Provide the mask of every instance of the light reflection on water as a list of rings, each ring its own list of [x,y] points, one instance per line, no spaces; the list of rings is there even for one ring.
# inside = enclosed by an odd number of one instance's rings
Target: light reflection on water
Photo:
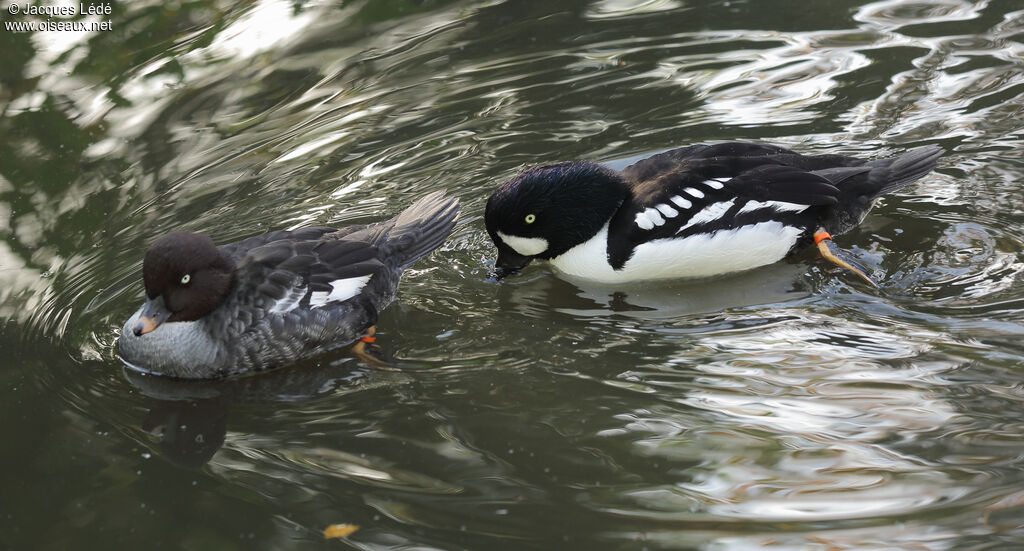
[[[10,424],[27,457],[61,457],[41,471],[18,465],[0,471],[35,488],[4,483],[22,506],[8,520],[36,534],[25,542],[61,544],[40,526],[57,509],[74,520],[66,532],[85,542],[177,545],[244,540],[266,549],[315,547],[328,523],[360,523],[349,543],[359,549],[420,548],[976,549],[1024,544],[1019,518],[1021,406],[1021,222],[1022,11],[1007,2],[875,2],[786,9],[742,2],[600,1],[559,5],[311,3],[197,4],[175,15],[147,2],[123,6],[125,35],[24,37],[35,50],[0,117],[0,228],[2,341],[17,362],[5,380],[13,420],[27,403],[46,404],[35,424]],[[876,292],[805,255],[733,278],[610,288],[566,279],[540,264],[501,286],[484,281],[492,253],[480,216],[489,191],[527,164],[570,158],[599,159],[613,166],[680,144],[722,139],[762,139],[809,151],[885,156],[922,143],[939,143],[949,151],[936,173],[890,198],[844,240],[883,281]],[[377,220],[441,187],[462,197],[465,213],[450,242],[407,274],[398,301],[381,316],[381,344],[396,370],[368,370],[342,351],[277,373],[211,384],[185,384],[123,374],[112,350],[117,328],[142,297],[138,273],[145,244],[173,228],[199,229],[222,243],[279,227]],[[195,527],[189,534],[151,520],[138,503]],[[48,481],[77,479],[95,471],[103,489]],[[97,521],[80,510],[109,512]]]

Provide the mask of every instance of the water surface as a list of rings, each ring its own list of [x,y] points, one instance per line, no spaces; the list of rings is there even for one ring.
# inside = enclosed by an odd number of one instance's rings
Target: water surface
[[[6,361],[0,372],[3,449],[0,466],[0,549],[809,549],[1024,549],[1023,299],[1024,9],[1008,1],[710,2],[611,0],[584,2],[113,2],[112,32],[0,33],[0,344]],[[710,281],[610,287],[565,279],[539,263],[501,286],[484,281],[494,255],[481,220],[488,192],[528,164],[578,158],[615,163],[683,144],[734,139],[766,140],[807,152],[879,157],[934,143],[949,151],[934,174],[886,199],[859,228],[842,237],[883,283],[876,291],[805,254],[763,269]],[[396,369],[375,370],[340,352],[264,375],[210,384],[187,384],[125,374],[113,349],[119,327],[142,301],[141,254],[153,239],[175,229],[202,231],[223,243],[278,228],[379,221],[437,188],[462,197],[464,214],[449,243],[408,272],[396,301],[381,315],[379,344]],[[345,540],[324,541],[322,529],[338,522],[361,526]]]

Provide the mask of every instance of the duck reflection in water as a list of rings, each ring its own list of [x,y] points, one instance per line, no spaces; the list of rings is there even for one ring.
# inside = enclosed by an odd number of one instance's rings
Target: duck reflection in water
[[[179,380],[141,373],[129,368],[122,369],[128,381],[153,401],[141,425],[141,429],[157,438],[153,451],[174,465],[187,468],[199,468],[209,462],[226,441],[230,410],[241,405],[265,403],[277,404],[304,401],[328,395],[358,385],[362,388],[369,384],[367,377],[372,372],[375,380],[387,384],[402,375],[398,372],[366,368],[353,357],[342,357],[334,360],[312,361],[298,364],[287,370],[264,372],[256,376],[201,382]]]
[[[534,277],[501,285],[498,294],[501,307],[526,314],[532,317],[547,317],[550,311],[581,317],[605,317],[610,313],[639,319],[674,319],[695,314],[719,312],[724,310],[800,300],[811,295],[809,288],[801,282],[808,270],[797,258],[749,271],[711,279],[684,280],[649,282],[643,285],[631,284],[605,284],[566,276],[550,277],[546,274],[539,274]]]

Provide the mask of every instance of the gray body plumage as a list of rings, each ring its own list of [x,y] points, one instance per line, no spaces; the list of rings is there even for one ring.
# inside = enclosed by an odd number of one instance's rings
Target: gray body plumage
[[[458,212],[458,200],[436,192],[422,198],[393,219],[369,225],[340,228],[312,228],[274,232],[219,247],[235,264],[236,282],[221,304],[197,320],[164,323],[151,332],[138,336],[132,330],[142,312],[142,307],[123,325],[117,348],[124,362],[132,369],[180,378],[216,378],[280,366],[353,342],[377,321],[377,314],[394,299],[403,269],[442,244],[453,228]],[[336,290],[330,285],[339,281],[361,283],[354,295],[332,300]]]

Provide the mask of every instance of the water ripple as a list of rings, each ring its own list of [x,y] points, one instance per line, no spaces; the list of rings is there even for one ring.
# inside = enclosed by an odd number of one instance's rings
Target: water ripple
[[[1024,81],[1021,9],[1005,1],[887,1],[780,9],[753,3],[626,0],[563,3],[300,3],[265,0],[253,3],[125,4],[117,32],[40,41],[15,33],[4,35],[31,59],[4,58],[13,82],[0,92],[0,341],[16,363],[3,374],[12,419],[25,419],[25,403],[41,403],[38,423],[9,423],[30,456],[67,458],[24,476],[47,505],[25,509],[46,520],[58,509],[73,519],[66,536],[139,548],[160,540],[198,547],[178,531],[159,534],[138,504],[187,521],[212,542],[258,531],[255,548],[304,548],[322,544],[322,527],[344,521],[362,526],[347,542],[360,548],[1010,549],[1024,541],[1020,523],[1021,337],[1024,333],[1022,205]],[[935,173],[883,200],[863,225],[840,238],[874,271],[882,286],[873,290],[807,255],[735,277],[616,288],[570,280],[539,264],[500,286],[485,281],[494,253],[481,219],[489,191],[528,164],[583,157],[621,167],[632,159],[695,141],[762,139],[805,151],[880,157],[931,142],[948,150]],[[380,315],[380,343],[394,370],[368,370],[342,350],[275,374],[198,385],[125,374],[113,350],[119,326],[141,300],[140,263],[146,245],[172,228],[204,231],[223,243],[280,227],[379,221],[436,188],[462,197],[464,215],[448,244],[407,272],[397,301]],[[19,547],[67,546],[17,517],[35,539]],[[77,484],[83,472],[100,473],[103,491]]]

